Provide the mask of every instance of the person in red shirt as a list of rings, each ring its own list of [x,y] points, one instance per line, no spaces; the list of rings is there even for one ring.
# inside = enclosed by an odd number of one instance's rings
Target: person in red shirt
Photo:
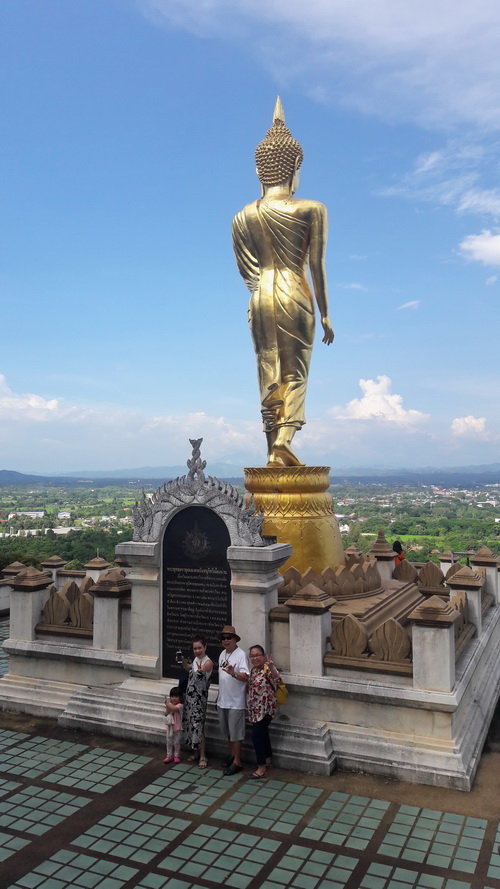
[[[392,545],[392,550],[396,553],[395,562],[396,566],[402,561],[406,558],[400,541],[396,540]]]

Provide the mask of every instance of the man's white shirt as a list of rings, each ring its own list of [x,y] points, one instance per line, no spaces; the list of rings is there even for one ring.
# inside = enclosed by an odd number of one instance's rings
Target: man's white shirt
[[[224,650],[219,657],[219,693],[217,702],[217,706],[221,708],[228,709],[244,710],[246,707],[246,682],[237,679],[225,672],[222,666],[224,664],[233,666],[236,673],[246,673],[248,676],[250,671],[246,654],[242,649],[237,647],[234,651],[229,654]]]

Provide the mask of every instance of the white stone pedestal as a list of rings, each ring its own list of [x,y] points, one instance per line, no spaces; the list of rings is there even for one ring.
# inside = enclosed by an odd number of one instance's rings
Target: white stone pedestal
[[[127,559],[127,579],[132,585],[132,597],[130,621],[130,652],[124,653],[123,660],[124,667],[130,670],[132,675],[153,678],[161,678],[161,622],[162,606],[160,580],[160,543],[136,542],[130,542],[117,545],[116,552]]]
[[[455,684],[455,644],[454,623],[460,616],[450,604],[445,602],[436,595],[421,604],[408,616],[413,621],[412,634],[413,656],[413,688],[441,692],[451,692]]]
[[[256,644],[262,645],[266,652],[270,651],[271,643],[271,631],[269,619],[269,611],[278,604],[278,589],[282,582],[282,576],[278,573],[280,568],[292,554],[293,550],[289,544],[274,544],[266,547],[230,546],[227,552],[228,560],[231,570],[232,606],[233,624],[241,638],[241,647],[247,649]]]
[[[47,589],[51,582],[51,575],[47,572],[41,572],[34,568],[28,568],[19,579],[15,578],[12,583],[12,589],[10,597],[10,639],[26,641],[32,641],[36,639],[35,627],[40,622],[43,607],[48,597]]]
[[[330,609],[336,600],[310,582],[285,603],[290,610],[290,672],[299,675],[319,677],[323,675],[323,660],[326,649],[327,639],[331,634],[331,614]]]

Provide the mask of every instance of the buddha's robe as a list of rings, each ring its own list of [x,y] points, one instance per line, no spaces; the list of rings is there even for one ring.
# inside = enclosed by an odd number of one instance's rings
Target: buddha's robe
[[[239,270],[251,293],[248,312],[249,322],[256,355],[264,429],[268,432],[280,426],[291,425],[298,429],[305,423],[304,404],[314,335],[315,317],[313,298],[307,277],[311,202],[294,199],[259,200],[246,206],[233,220],[233,244]]]

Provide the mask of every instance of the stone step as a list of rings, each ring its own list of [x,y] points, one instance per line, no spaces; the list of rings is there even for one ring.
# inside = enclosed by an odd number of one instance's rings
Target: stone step
[[[164,699],[162,694],[140,693],[118,688],[87,687],[82,690],[81,686],[68,702],[58,721],[62,726],[102,732],[117,737],[127,737],[151,743],[164,743],[165,729]]]
[[[14,676],[8,674],[0,678],[0,709],[28,713],[40,716],[57,717],[64,711],[72,697],[81,686],[72,683],[68,683],[24,677],[18,675]]]
[[[59,718],[59,724],[69,728],[77,728],[155,744],[163,747],[165,740],[164,693],[126,688],[87,687],[76,692]],[[329,726],[324,723],[303,724],[287,718],[286,714],[280,714],[271,725],[271,737],[276,767],[304,770],[304,758],[307,758],[307,771],[314,774],[329,775],[336,769],[336,763]],[[209,701],[206,722],[206,735],[210,754],[227,755],[227,741],[221,736],[215,703]],[[254,754],[248,731],[247,738],[243,746],[244,758],[249,762],[253,762]]]

